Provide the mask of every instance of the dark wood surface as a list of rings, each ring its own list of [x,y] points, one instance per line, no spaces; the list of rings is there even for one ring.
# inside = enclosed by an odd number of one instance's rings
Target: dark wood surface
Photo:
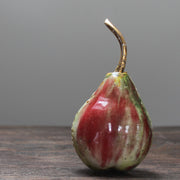
[[[127,179],[131,178],[136,179],[180,179],[180,127],[154,128],[154,132],[153,143],[149,153],[141,164],[135,169],[125,173],[115,171],[101,172],[97,173],[92,171],[85,166],[78,157],[75,152],[72,145],[70,128],[58,127],[0,127],[0,180],[10,179],[11,180],[22,180],[30,179],[34,180],[65,179],[82,180],[89,179]]]

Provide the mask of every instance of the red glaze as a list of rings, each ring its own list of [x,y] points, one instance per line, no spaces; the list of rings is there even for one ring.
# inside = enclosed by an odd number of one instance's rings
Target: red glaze
[[[137,109],[130,96],[132,96],[127,88],[121,91],[118,86],[114,84],[114,79],[110,78],[105,81],[105,83],[100,86],[94,94],[94,97],[90,100],[85,109],[79,120],[79,123],[77,131],[77,143],[81,146],[81,142],[85,143],[90,151],[92,156],[100,163],[101,168],[105,167],[111,162],[117,162],[121,156],[127,143],[127,138],[129,138],[129,143],[126,150],[129,155],[133,150],[136,144],[136,134],[139,129],[143,125],[143,135],[139,145],[139,149],[137,152],[136,157],[139,158],[144,141],[147,140],[147,145],[143,153],[143,157],[147,153],[151,143],[151,138],[152,134],[149,126],[147,116],[138,95],[132,82],[130,81],[131,88],[129,89],[133,90],[133,95],[135,99],[139,100],[139,106],[143,112],[143,122],[141,122],[138,113]],[[137,165],[132,165],[133,167]]]
[[[90,102],[83,116],[81,117],[77,133],[77,139],[81,139],[86,142],[89,148],[93,155],[94,155],[96,149],[100,149],[101,157],[101,166],[104,167],[106,163],[107,162],[112,159],[113,153],[113,149],[118,147],[113,147],[116,145],[114,142],[116,135],[117,137],[118,129],[118,125],[120,125],[119,119],[122,119],[124,115],[125,109],[125,105],[126,101],[123,99],[120,100],[119,108],[118,109],[118,104],[117,102],[118,100],[114,94],[119,93],[118,89],[114,88],[112,94],[110,94],[110,97],[106,97],[106,93],[111,86],[108,85],[114,82],[109,83],[107,80],[104,86],[104,87],[94,99]],[[107,116],[107,111],[111,111],[112,113],[111,112],[109,119]]]

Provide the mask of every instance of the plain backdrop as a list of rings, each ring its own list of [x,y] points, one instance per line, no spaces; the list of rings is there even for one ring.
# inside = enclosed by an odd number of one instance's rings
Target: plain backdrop
[[[100,0],[37,0],[0,0],[0,125],[63,125],[70,126],[77,111],[89,96],[94,92],[101,82],[107,72],[112,72],[118,63],[120,54],[119,45],[113,34],[105,27],[104,21],[107,17],[123,34],[127,43],[128,48],[127,65],[125,70],[129,73],[150,115],[154,126],[173,126],[180,125],[180,120],[179,116],[180,112],[180,1],[170,0],[151,0],[147,1],[143,0],[110,1]]]

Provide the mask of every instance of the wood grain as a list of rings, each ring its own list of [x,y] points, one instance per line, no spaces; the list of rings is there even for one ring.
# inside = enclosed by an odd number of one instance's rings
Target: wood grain
[[[66,127],[0,127],[0,180],[4,180],[8,179],[13,180],[19,180],[23,179],[41,180],[71,179],[75,180],[94,179],[127,179],[131,178],[136,179],[180,179],[180,127],[162,127],[154,129],[153,143],[149,153],[143,162],[135,169],[125,173],[121,173],[116,171],[100,172],[94,172],[87,168],[81,161],[76,154],[72,145],[70,128]]]

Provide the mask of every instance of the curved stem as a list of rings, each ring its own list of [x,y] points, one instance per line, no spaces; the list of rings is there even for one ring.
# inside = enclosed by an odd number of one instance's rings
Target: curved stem
[[[123,73],[122,72],[124,71],[126,63],[127,53],[127,46],[123,36],[121,32],[107,19],[106,19],[104,23],[112,32],[116,37],[120,45],[121,54],[120,59],[118,65],[115,70],[115,71]]]

